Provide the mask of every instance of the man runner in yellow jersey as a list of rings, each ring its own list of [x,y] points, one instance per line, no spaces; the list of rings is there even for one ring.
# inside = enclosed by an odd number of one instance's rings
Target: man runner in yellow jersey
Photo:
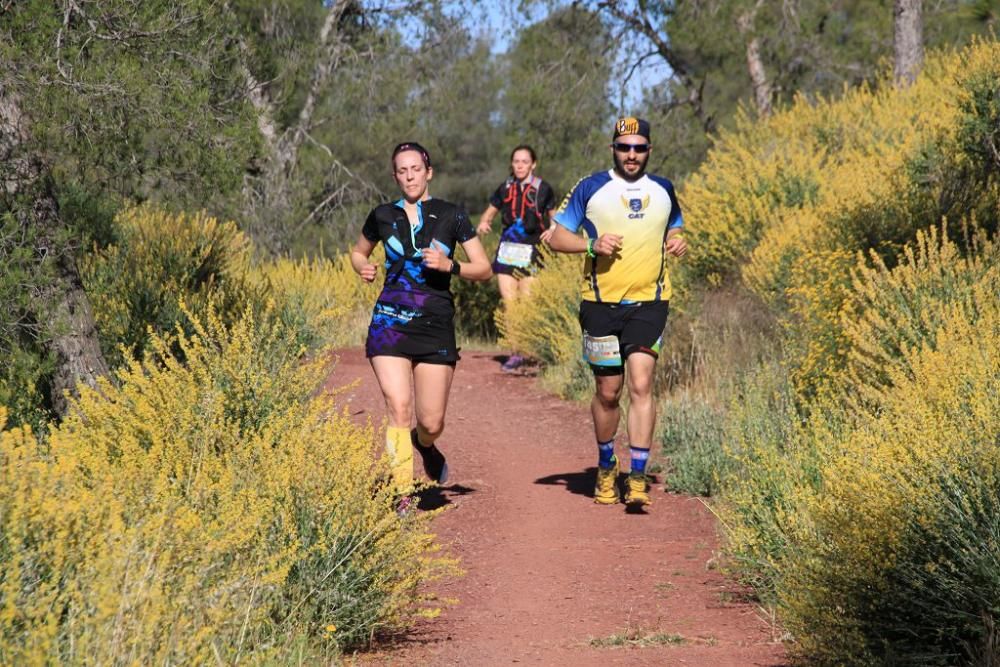
[[[583,332],[584,354],[595,376],[595,394],[591,403],[599,460],[594,499],[599,504],[619,503],[617,483],[619,464],[614,452],[614,439],[620,418],[620,398],[627,380],[630,402],[627,423],[631,464],[625,495],[625,505],[636,508],[650,504],[649,485],[645,472],[655,427],[655,404],[652,390],[654,371],[667,318],[671,287],[666,265],[667,255],[682,257],[688,249],[682,234],[683,220],[671,181],[645,172],[651,151],[649,122],[631,117],[616,121],[611,147],[614,168],[582,178],[566,197],[555,216],[555,229],[549,243],[556,252],[586,253],[579,318]]]

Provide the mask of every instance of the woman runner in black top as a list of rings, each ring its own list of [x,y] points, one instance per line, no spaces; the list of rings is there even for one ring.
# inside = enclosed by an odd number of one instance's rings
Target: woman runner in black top
[[[553,231],[551,219],[556,204],[554,193],[550,185],[534,174],[537,163],[536,153],[530,145],[519,145],[511,153],[511,175],[494,192],[477,228],[478,234],[485,235],[491,231],[493,218],[502,212],[502,230],[497,254],[492,267],[497,276],[499,290],[504,304],[529,291],[534,275],[541,266],[538,245],[541,241],[547,242]],[[514,352],[504,364],[502,370],[511,371],[518,367],[525,359]]]
[[[382,243],[386,253],[384,286],[374,308],[366,343],[366,352],[384,396],[389,420],[386,443],[396,489],[407,503],[413,480],[412,459],[413,446],[421,454],[428,477],[441,484],[448,478],[446,460],[434,444],[443,429],[449,391],[458,355],[453,322],[454,308],[449,286],[453,275],[469,280],[487,281],[492,276],[489,261],[464,209],[448,202],[431,198],[427,189],[434,172],[426,149],[414,142],[397,145],[392,154],[393,175],[403,196],[397,201],[373,208],[350,255],[353,268],[365,282],[373,282],[378,268],[368,260],[378,241]],[[455,248],[461,244],[470,262],[460,263],[454,259]],[[414,412],[416,416],[416,429],[410,429]]]

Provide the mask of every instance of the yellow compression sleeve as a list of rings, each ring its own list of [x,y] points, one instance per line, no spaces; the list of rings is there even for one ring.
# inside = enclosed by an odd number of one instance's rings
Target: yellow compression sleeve
[[[411,491],[413,486],[413,451],[409,429],[389,426],[386,431],[386,452],[389,457],[392,475],[397,493],[407,493]]]

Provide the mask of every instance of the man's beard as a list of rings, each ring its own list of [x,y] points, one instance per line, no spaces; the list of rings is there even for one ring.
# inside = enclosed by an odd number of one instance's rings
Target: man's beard
[[[628,180],[637,180],[644,175],[648,161],[648,152],[646,158],[641,161],[639,171],[634,175],[630,175],[625,171],[624,164],[624,159],[622,159],[617,151],[613,151],[613,155],[616,171],[622,176]]]

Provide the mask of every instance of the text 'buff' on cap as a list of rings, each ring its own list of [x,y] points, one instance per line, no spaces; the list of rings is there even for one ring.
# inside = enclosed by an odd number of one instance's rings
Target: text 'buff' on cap
[[[650,125],[646,120],[633,117],[623,117],[616,121],[613,135],[613,139],[617,138],[624,135],[637,135],[642,136],[648,140],[650,139]]]

